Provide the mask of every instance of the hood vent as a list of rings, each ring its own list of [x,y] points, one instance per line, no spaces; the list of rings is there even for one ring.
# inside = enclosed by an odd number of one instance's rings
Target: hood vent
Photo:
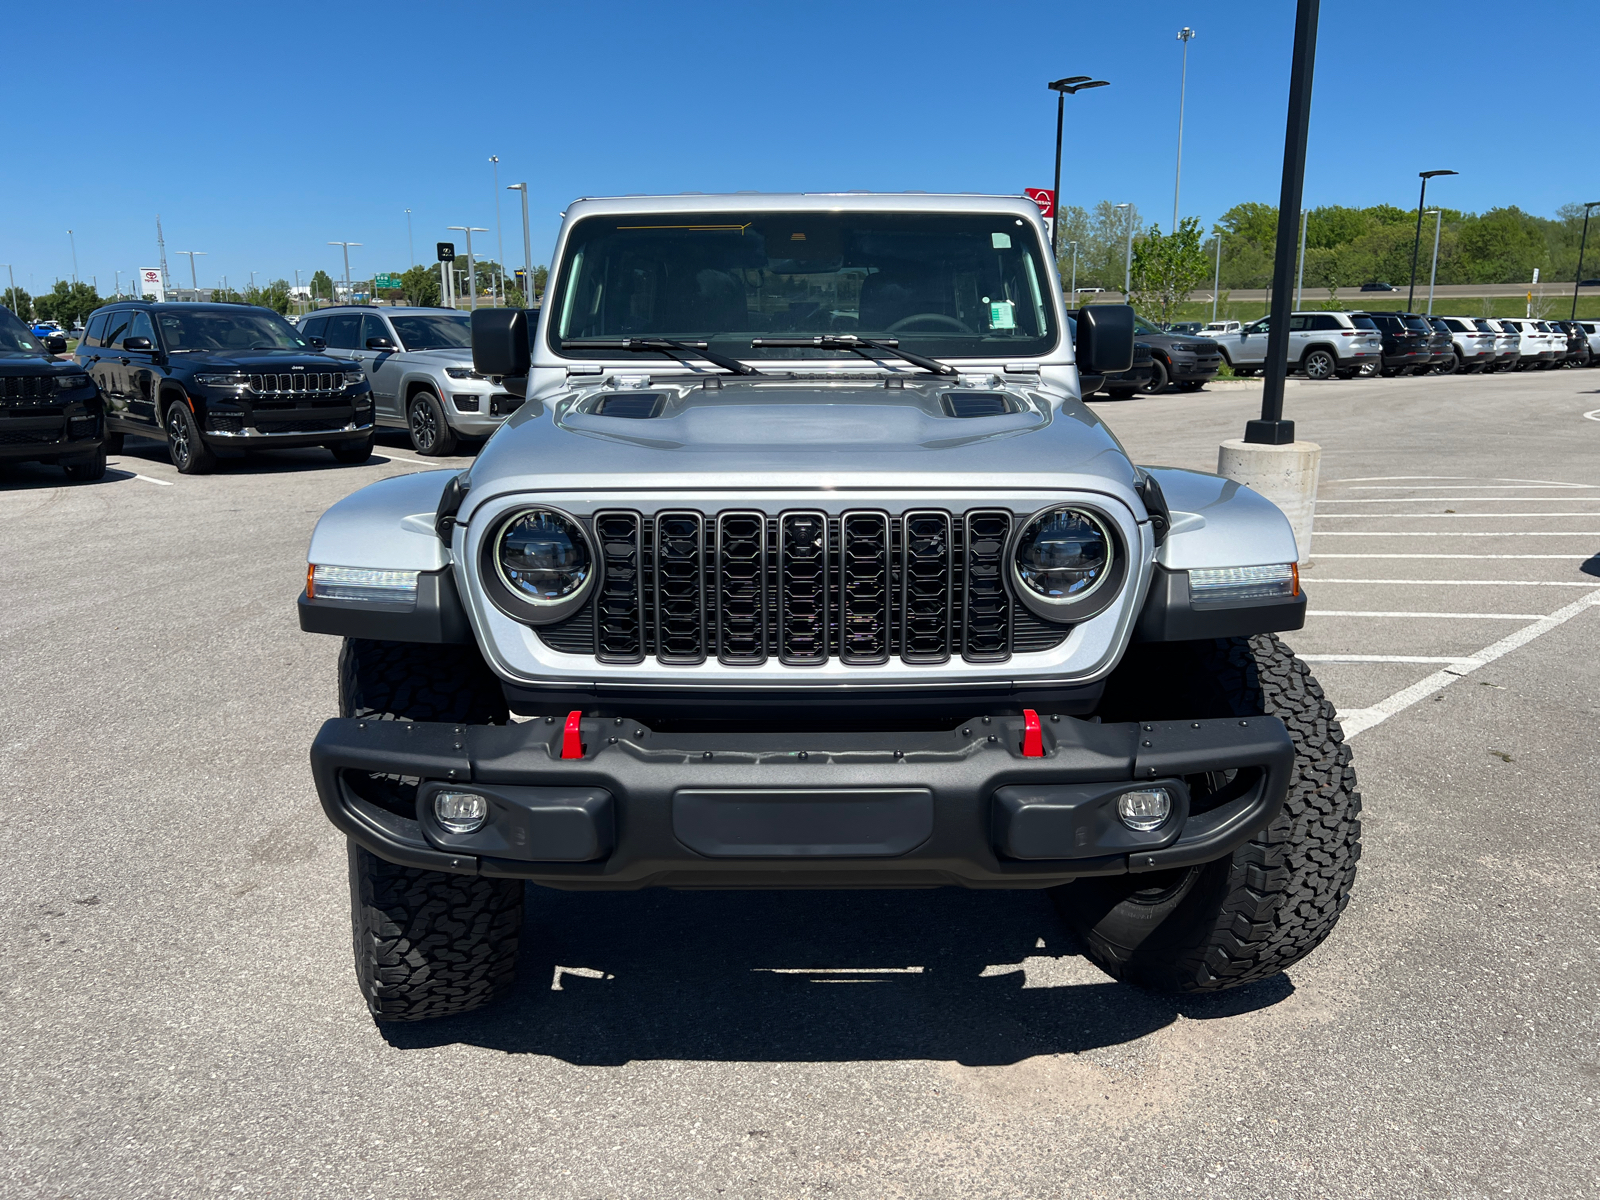
[[[604,396],[593,410],[598,415],[627,419],[651,419],[657,417],[665,406],[666,395],[657,393],[618,393]]]
[[[1010,397],[1002,393],[976,392],[949,392],[942,397],[942,404],[946,415],[957,418],[972,418],[994,416],[1018,411]]]

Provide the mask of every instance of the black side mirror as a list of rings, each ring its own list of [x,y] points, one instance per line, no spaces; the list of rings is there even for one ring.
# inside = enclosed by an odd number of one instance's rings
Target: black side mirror
[[[122,348],[129,351],[140,351],[147,352],[153,349],[150,339],[138,336],[125,338]]]
[[[53,335],[45,338],[45,346],[48,353],[57,354],[66,352],[67,348],[67,338],[57,335]]]
[[[326,348],[326,343],[325,339],[315,336],[308,336],[304,339],[310,347],[319,350]]]
[[[370,350],[379,351],[391,351],[396,348],[391,338],[379,336],[366,339],[366,348]]]
[[[1130,305],[1095,305],[1080,309],[1077,314],[1076,357],[1079,375],[1104,375],[1124,372],[1132,368],[1134,355],[1134,310]]]
[[[530,372],[531,358],[526,315],[523,309],[486,308],[473,311],[471,321],[474,369],[480,374],[507,377],[526,377]]]

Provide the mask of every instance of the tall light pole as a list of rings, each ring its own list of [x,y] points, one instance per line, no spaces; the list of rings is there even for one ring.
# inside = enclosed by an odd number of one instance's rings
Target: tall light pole
[[[414,250],[414,244],[412,234],[412,211],[408,208],[404,211],[407,217],[408,237],[408,254],[409,266],[415,267]]]
[[[186,255],[190,258],[192,301],[198,303],[198,290],[194,259],[198,255],[202,256],[209,252],[200,252],[180,250],[175,254]]]
[[[1072,251],[1071,268],[1071,307],[1077,309],[1076,268],[1077,255],[1079,243],[1075,240],[1069,243]]]
[[[341,246],[343,250],[344,272],[344,279],[346,290],[346,303],[350,303],[352,293],[348,257],[348,249],[352,246],[361,247],[362,243],[331,241],[326,244]]]
[[[1593,208],[1600,208],[1600,200],[1592,200],[1584,206],[1584,233],[1578,243],[1578,271],[1573,276],[1573,313],[1570,320],[1578,320],[1578,288],[1584,280],[1584,246],[1589,245],[1589,211]]]
[[[1298,258],[1298,270],[1293,306],[1296,311],[1301,310],[1305,255],[1306,235],[1308,220],[1308,212],[1303,207],[1300,214],[1300,232]]]
[[[1174,206],[1171,232],[1175,232],[1178,226],[1179,216],[1179,191],[1181,183],[1181,171],[1184,113],[1186,90],[1187,53],[1189,41],[1195,37],[1195,31],[1186,26],[1178,32],[1177,38],[1182,44],[1182,69],[1180,87],[1180,108],[1178,129],[1177,160],[1175,175]]]
[[[75,286],[78,282],[78,269],[75,248],[75,238],[74,231],[68,228],[69,240],[71,245],[73,268],[73,282]]]
[[[1440,231],[1442,224],[1442,210],[1430,210],[1429,215],[1436,215],[1436,226],[1431,269],[1427,315],[1432,316],[1440,239]]]
[[[531,252],[531,243],[528,201],[528,186],[526,182],[506,186],[508,190],[518,190],[521,194],[525,265],[524,272],[524,307],[530,311],[533,307],[533,289],[534,283],[532,275]]]
[[[1126,222],[1127,226],[1126,243],[1124,301],[1126,304],[1131,293],[1131,249],[1133,233],[1133,208],[1131,202],[1113,205],[1115,209],[1127,209]]]
[[[476,227],[446,227],[453,231],[460,231],[466,234],[468,266],[469,308],[475,311],[476,301],[475,263],[472,249],[471,232],[488,232],[488,228]]]
[[[9,304],[12,308],[13,314],[20,318],[22,314],[14,312],[17,304],[17,295],[12,264],[6,264],[10,286],[8,297]]]
[[[1216,241],[1215,270],[1214,279],[1212,324],[1216,323],[1218,319],[1218,307],[1220,292],[1220,264],[1224,232],[1222,227],[1218,226],[1214,229]]]
[[[497,262],[501,269],[503,279],[504,258],[502,229],[500,188],[498,184],[498,155],[491,155],[489,159],[492,167],[496,214],[497,254]]]
[[[1058,93],[1058,106],[1053,190],[1052,247],[1052,260],[1058,259],[1059,249],[1059,224],[1061,207],[1060,194],[1060,176],[1064,115],[1064,97],[1082,90],[1108,86],[1108,81],[1095,80],[1088,75],[1065,78],[1048,83],[1047,88]]]
[[[1410,284],[1408,292],[1407,312],[1414,312],[1414,294],[1418,259],[1420,248],[1420,236],[1427,183],[1433,177],[1455,175],[1459,173],[1450,169],[1418,172],[1422,181],[1419,201]]]

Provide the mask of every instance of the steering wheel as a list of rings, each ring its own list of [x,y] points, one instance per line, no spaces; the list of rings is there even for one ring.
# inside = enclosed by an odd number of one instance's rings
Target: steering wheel
[[[915,323],[930,322],[942,327],[951,329],[964,334],[974,334],[975,331],[959,319],[940,313],[928,312],[909,315],[894,322],[887,327],[887,332],[894,333],[906,330]]]

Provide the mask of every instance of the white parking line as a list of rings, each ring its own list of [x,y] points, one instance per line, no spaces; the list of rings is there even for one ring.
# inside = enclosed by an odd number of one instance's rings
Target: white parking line
[[[165,481],[137,473],[131,473],[133,478],[141,480],[148,483],[156,484],[162,486],[173,486],[172,481]]]
[[[1401,618],[1482,620],[1524,620],[1529,621],[1541,619],[1541,614],[1460,613],[1444,612],[1340,610],[1308,610],[1306,616],[1329,617]]]
[[[1458,679],[1518,649],[1590,608],[1600,604],[1600,588],[1492,644],[1476,654],[1451,664],[1370,707],[1349,710],[1339,715],[1347,739],[1375,726],[1392,716],[1447,687]]]
[[[1518,537],[1600,537],[1600,532],[1588,531],[1499,531],[1495,532],[1453,531],[1338,531],[1317,529],[1313,531],[1315,537],[1338,536],[1382,537],[1447,537],[1452,538],[1475,537],[1493,537],[1497,538]]]
[[[1442,554],[1420,553],[1318,553],[1314,559],[1450,559],[1493,560],[1545,560],[1584,561],[1595,556],[1583,554]]]
[[[1386,664],[1390,663],[1407,664],[1444,664],[1470,661],[1470,656],[1419,656],[1397,655],[1329,654],[1303,654],[1298,656],[1302,661],[1322,663],[1365,664]]]
[[[1312,581],[1308,576],[1305,581],[1320,584],[1367,584],[1429,586],[1503,586],[1514,587],[1545,586],[1591,588],[1595,586],[1594,582],[1569,581],[1471,580],[1401,579],[1318,578]]]
[[[1319,506],[1326,503],[1351,504],[1408,503],[1493,502],[1583,502],[1588,498],[1560,495],[1546,497],[1520,496],[1515,497],[1497,496],[1467,496],[1356,498],[1343,499],[1337,498],[1322,498],[1318,500]],[[1600,504],[1600,495],[1592,498]]]
[[[1438,476],[1399,476],[1395,477],[1361,477],[1344,480],[1329,481],[1334,484],[1374,484],[1386,481],[1400,481],[1417,479],[1428,480],[1463,480],[1474,481],[1471,486],[1493,487],[1497,484],[1528,485],[1564,488],[1591,488],[1599,485],[1502,477],[1488,477],[1493,482],[1485,483],[1478,482],[1487,477]],[[1407,484],[1399,486],[1396,490],[1424,490],[1424,485],[1414,486]],[[1352,488],[1352,490],[1383,490],[1376,487]]]
[[[1444,518],[1467,519],[1492,518],[1546,518],[1579,517],[1592,518],[1600,515],[1594,512],[1505,512],[1431,513],[1404,512],[1388,513],[1361,512],[1347,514],[1318,511],[1318,518],[1379,519],[1387,517],[1414,519],[1440,519]]]

